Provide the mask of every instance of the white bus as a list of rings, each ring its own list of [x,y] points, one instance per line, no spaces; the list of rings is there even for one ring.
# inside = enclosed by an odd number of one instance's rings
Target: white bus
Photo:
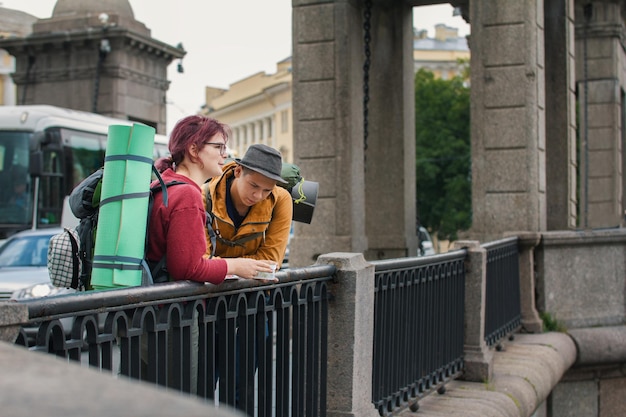
[[[65,200],[75,185],[103,165],[109,126],[113,124],[132,125],[132,121],[111,118],[96,114],[46,105],[26,105],[22,106],[0,106],[0,242],[20,230],[56,227],[64,224],[62,217]],[[166,136],[155,135],[154,158],[169,154]]]

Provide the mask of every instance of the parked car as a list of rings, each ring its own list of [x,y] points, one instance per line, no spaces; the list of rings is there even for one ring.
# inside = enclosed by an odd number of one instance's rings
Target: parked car
[[[51,229],[28,230],[17,233],[8,238],[0,248],[0,299],[10,299],[15,292],[21,291],[21,298],[40,297],[59,293],[61,289],[51,286],[47,268],[47,254],[49,241],[52,236],[61,232],[62,228],[49,228]]]
[[[47,254],[50,238],[64,230],[61,228],[48,228],[50,229],[28,230],[19,232],[8,238],[0,248],[0,300],[13,299],[11,300],[43,297],[74,292],[74,290],[55,287],[50,281],[47,266]],[[39,326],[35,324],[24,328],[30,342],[34,339]],[[65,318],[60,321],[67,332],[71,331],[73,318]]]
[[[426,228],[420,226],[418,230],[418,251],[417,256],[421,256],[432,255],[436,254],[436,252],[430,235]]]

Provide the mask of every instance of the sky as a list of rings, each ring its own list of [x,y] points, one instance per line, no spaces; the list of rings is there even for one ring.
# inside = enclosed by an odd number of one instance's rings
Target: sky
[[[184,73],[177,73],[178,60],[174,60],[168,68],[169,89],[167,93],[167,129],[169,133],[177,120],[189,114],[196,113],[204,103],[206,86],[225,88],[238,81],[259,72],[274,73],[278,62],[291,56],[291,0],[129,0],[136,19],[146,25],[151,31],[152,37],[173,46],[181,42],[187,53],[182,62]],[[469,34],[469,27],[460,16],[453,16],[453,7],[447,4],[421,7],[414,10],[414,27],[428,30],[429,36],[434,36],[434,26],[439,23],[458,28],[460,37]],[[56,0],[0,0],[0,7],[20,10],[40,18],[51,17]]]

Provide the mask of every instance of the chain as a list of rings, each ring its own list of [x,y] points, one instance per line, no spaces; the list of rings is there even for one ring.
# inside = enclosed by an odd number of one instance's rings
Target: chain
[[[369,98],[369,76],[371,52],[370,48],[371,34],[371,18],[372,0],[365,0],[364,19],[363,25],[364,33],[364,48],[365,60],[363,66],[363,113],[364,157],[364,161],[366,158],[366,152],[368,148],[368,116],[369,108],[368,110]]]

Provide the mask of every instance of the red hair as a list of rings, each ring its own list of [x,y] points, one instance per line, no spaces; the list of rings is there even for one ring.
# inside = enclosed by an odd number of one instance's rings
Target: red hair
[[[219,122],[215,119],[206,116],[198,115],[191,115],[179,120],[176,124],[170,135],[168,147],[170,152],[170,157],[160,158],[155,163],[155,167],[161,172],[168,168],[178,165],[184,160],[185,156],[193,160],[191,156],[188,152],[189,147],[195,144],[198,149],[203,147],[204,143],[217,134],[221,134],[227,144],[231,132],[230,128],[226,125]]]

